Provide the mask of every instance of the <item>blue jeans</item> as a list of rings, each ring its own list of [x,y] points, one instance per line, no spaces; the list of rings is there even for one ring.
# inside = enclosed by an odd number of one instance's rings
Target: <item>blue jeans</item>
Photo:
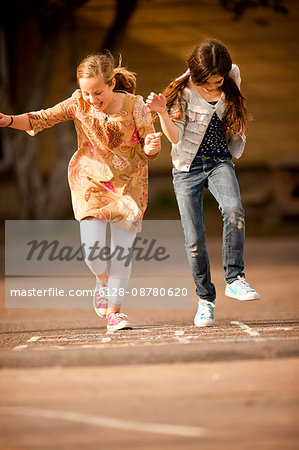
[[[211,280],[209,259],[206,247],[204,217],[202,197],[204,187],[208,188],[218,203],[223,219],[223,232],[222,255],[223,265],[225,272],[225,280],[228,281],[235,278],[239,275],[244,275],[243,251],[245,235],[245,227],[244,212],[241,201],[239,187],[233,164],[230,158],[205,157],[201,158],[196,157],[192,164],[189,172],[181,172],[173,167],[173,183],[185,236],[185,245],[194,280],[196,285],[196,293],[201,298],[215,303],[216,294],[215,287]]]

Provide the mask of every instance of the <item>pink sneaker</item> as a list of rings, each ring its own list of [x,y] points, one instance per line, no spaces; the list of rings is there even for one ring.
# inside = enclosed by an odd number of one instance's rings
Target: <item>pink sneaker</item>
[[[109,272],[107,271],[106,271],[101,278],[96,278],[96,287],[94,293],[93,302],[93,306],[95,311],[98,316],[102,318],[107,316],[106,315],[108,306],[108,300],[106,296],[105,295],[105,289],[107,288],[107,284],[109,276]]]
[[[126,328],[131,328],[130,324],[126,315],[121,313],[111,313],[107,315],[107,330],[110,331],[114,331]]]
[[[104,296],[102,291],[104,290],[107,285],[103,283],[102,287],[101,285],[97,285],[94,292],[93,302],[93,306],[95,311],[98,316],[102,318],[107,316],[106,315],[108,306],[108,299]]]

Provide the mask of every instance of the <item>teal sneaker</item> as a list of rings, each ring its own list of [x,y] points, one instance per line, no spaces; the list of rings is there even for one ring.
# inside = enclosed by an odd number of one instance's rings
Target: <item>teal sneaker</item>
[[[205,327],[212,326],[214,322],[214,309],[215,305],[211,302],[204,300],[199,299],[198,303],[198,307],[197,312],[195,316],[194,321],[195,326],[200,327]]]
[[[259,293],[258,293],[252,288],[250,286],[245,280],[245,277],[238,276],[236,280],[231,283],[227,283],[226,285],[225,294],[226,296],[234,298],[241,301],[254,300],[259,300],[261,297]]]

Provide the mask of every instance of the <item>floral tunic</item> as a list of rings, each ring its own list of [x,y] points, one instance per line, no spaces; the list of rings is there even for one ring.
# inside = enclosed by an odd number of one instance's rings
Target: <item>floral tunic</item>
[[[48,109],[27,114],[32,128],[28,133],[33,136],[40,131],[65,120],[73,120],[76,129],[78,141],[78,148],[70,160],[68,171],[68,178],[71,191],[74,214],[77,220],[93,217],[103,220],[119,222],[120,226],[135,232],[141,230],[141,221],[147,205],[148,187],[148,168],[147,157],[143,150],[143,143],[146,135],[155,131],[152,124],[151,115],[144,103],[142,97],[126,93],[122,108],[117,114],[108,115],[97,111],[83,100],[81,90],[77,89],[70,98]]]

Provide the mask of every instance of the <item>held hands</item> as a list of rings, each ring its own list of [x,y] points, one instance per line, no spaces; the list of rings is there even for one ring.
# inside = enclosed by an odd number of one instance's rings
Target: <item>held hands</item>
[[[7,127],[11,122],[11,117],[2,113],[0,113],[0,127]]]
[[[147,134],[145,138],[144,152],[149,156],[153,156],[158,154],[161,148],[161,139],[162,133],[159,132],[155,133]]]
[[[167,112],[166,103],[166,97],[162,94],[161,93],[157,95],[153,92],[151,92],[148,97],[146,101],[146,104],[150,111],[155,112],[159,114],[162,114]]]
[[[153,92],[151,92],[146,101],[146,106],[150,111],[158,113],[161,125],[162,130],[169,141],[174,144],[178,143],[179,137],[179,131],[177,125],[173,121],[170,115],[168,114],[166,97],[161,93],[157,95]]]

